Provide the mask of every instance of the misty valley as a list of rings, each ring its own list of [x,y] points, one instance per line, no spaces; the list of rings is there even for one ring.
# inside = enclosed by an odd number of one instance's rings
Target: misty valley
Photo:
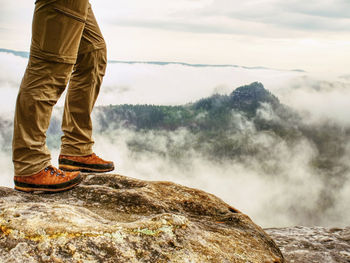
[[[130,175],[134,170],[137,177],[140,172],[150,173],[148,179],[153,179],[153,175],[158,179],[176,178],[189,185],[201,178],[209,185],[209,189],[215,193],[214,186],[219,196],[232,203],[237,203],[247,210],[252,209],[251,213],[266,226],[301,224],[306,225],[317,225],[346,224],[346,216],[338,217],[342,209],[344,188],[349,177],[349,149],[347,145],[350,135],[350,127],[344,127],[329,120],[317,123],[310,123],[297,111],[281,103],[277,97],[270,92],[259,82],[235,88],[229,95],[218,94],[179,106],[135,105],[119,105],[99,106],[94,109],[94,134],[99,145],[107,145],[110,151],[120,152],[125,158],[122,168]],[[61,131],[60,127],[62,107],[53,114],[47,137],[48,147],[55,152],[59,150]],[[11,130],[12,122],[4,119],[0,123],[2,139],[1,143],[2,151],[10,153]],[[230,180],[233,189],[221,189],[225,180]],[[266,208],[280,214],[274,216],[263,214]],[[232,193],[237,186],[244,194],[237,197]],[[257,209],[254,202],[260,205]]]

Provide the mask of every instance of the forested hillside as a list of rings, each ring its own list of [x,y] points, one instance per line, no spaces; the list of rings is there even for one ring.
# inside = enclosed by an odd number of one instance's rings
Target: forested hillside
[[[261,83],[256,82],[249,85],[239,87],[228,95],[222,95],[216,94],[210,97],[201,99],[195,102],[180,106],[132,105],[114,105],[98,108],[97,113],[99,132],[105,132],[121,128],[133,129],[139,132],[153,131],[158,132],[174,131],[184,129],[188,132],[184,142],[180,148],[170,140],[167,144],[168,154],[174,152],[174,157],[181,157],[181,151],[194,149],[217,160],[242,158],[244,156],[251,156],[263,154],[269,155],[271,145],[265,145],[256,141],[257,134],[273,138],[276,143],[281,141],[291,146],[302,140],[308,140],[318,151],[312,163],[313,167],[325,170],[340,169],[345,169],[339,162],[346,151],[344,142],[349,139],[350,129],[338,126],[330,122],[325,122],[317,124],[306,124],[302,117],[292,109],[280,103],[278,98],[265,89]],[[128,144],[136,151],[152,151],[154,147],[146,141],[135,139]]]

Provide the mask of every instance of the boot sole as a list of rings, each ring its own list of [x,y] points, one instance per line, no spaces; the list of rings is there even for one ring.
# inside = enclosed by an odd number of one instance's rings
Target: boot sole
[[[109,168],[105,169],[98,169],[83,167],[69,165],[65,165],[61,164],[60,166],[59,164],[59,169],[63,170],[64,171],[70,171],[68,172],[78,171],[87,173],[91,172],[98,173],[102,173],[112,171],[114,170],[114,167]]]
[[[71,180],[71,184],[67,185],[65,185],[69,182],[63,184],[66,186],[62,187],[61,187],[58,185],[46,185],[48,186],[42,185],[37,185],[37,186],[30,184],[28,184],[16,182],[14,183],[21,184],[21,186],[17,185],[14,186],[14,189],[19,191],[28,192],[33,192],[37,191],[55,193],[69,190],[72,188],[76,186],[82,182],[83,178],[80,174],[79,176]]]

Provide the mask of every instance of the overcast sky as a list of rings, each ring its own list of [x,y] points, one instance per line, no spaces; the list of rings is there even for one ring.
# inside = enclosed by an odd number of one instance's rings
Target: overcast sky
[[[110,59],[118,60],[165,61],[179,61],[193,63],[236,64],[246,66],[263,66],[281,69],[302,69],[312,72],[343,74],[349,74],[350,62],[350,0],[245,0],[178,0],[174,1],[154,0],[90,0],[108,45]],[[0,0],[0,47],[21,50],[29,50],[31,23],[34,0],[18,0],[14,1]]]

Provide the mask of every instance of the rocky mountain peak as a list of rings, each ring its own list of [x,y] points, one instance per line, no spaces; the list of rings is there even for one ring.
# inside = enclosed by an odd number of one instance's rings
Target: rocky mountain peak
[[[231,97],[237,97],[247,95],[252,96],[258,99],[272,94],[264,88],[263,84],[259,82],[254,82],[248,85],[241,86],[237,88],[231,93]]]
[[[277,107],[280,103],[277,97],[272,94],[271,92],[264,88],[263,84],[259,82],[254,82],[254,83],[236,88],[230,95],[230,103],[233,108],[250,113],[254,114],[259,106],[263,103],[270,103],[273,107]]]

